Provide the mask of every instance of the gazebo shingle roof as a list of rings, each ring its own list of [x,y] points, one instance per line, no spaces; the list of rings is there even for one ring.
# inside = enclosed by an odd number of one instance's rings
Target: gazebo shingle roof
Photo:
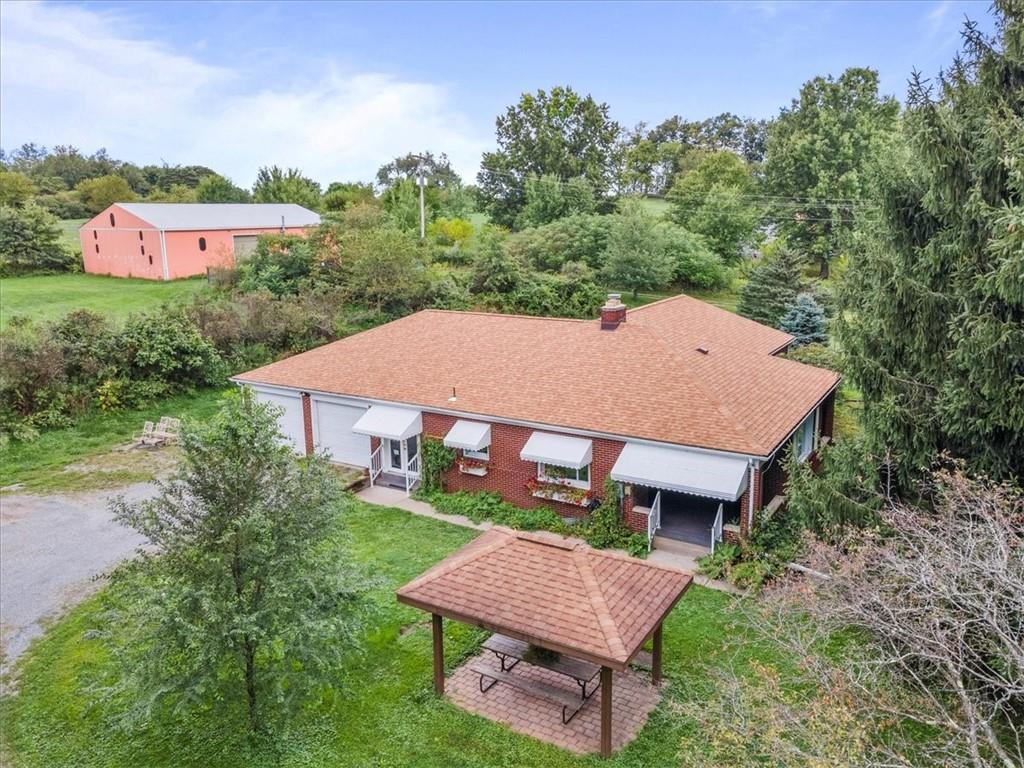
[[[692,583],[692,577],[682,571],[578,544],[550,534],[523,533],[496,526],[398,590],[398,601],[466,623],[481,626],[546,648],[622,670]]]

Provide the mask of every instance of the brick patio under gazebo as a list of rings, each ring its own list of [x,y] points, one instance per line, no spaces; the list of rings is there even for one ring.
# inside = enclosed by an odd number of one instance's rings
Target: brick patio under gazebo
[[[550,534],[526,533],[496,526],[398,590],[397,600],[432,614],[434,686],[439,696],[445,692],[442,621],[445,617],[494,632],[507,644],[550,652],[578,666],[599,671],[600,687],[593,692],[593,702],[583,698],[566,722],[566,712],[531,691],[539,686],[558,698],[576,690],[573,682],[529,660],[513,670],[486,650],[454,672],[450,681],[451,699],[464,708],[508,725],[514,729],[579,753],[594,751],[595,734],[599,751],[606,757],[634,737],[659,699],[657,689],[628,667],[648,640],[652,640],[651,677],[655,684],[661,681],[662,622],[692,583],[691,575],[675,569],[572,542]],[[613,734],[613,704],[620,710]]]

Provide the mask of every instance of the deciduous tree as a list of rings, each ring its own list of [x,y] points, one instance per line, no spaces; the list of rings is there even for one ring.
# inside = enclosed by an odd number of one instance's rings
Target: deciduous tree
[[[663,288],[672,280],[674,265],[666,250],[663,234],[655,218],[643,212],[637,204],[625,206],[622,214],[616,216],[609,233],[602,277],[611,285],[630,289],[635,299],[641,289],[652,290]]]
[[[250,390],[231,394],[220,413],[204,424],[187,424],[183,430],[181,467],[152,500],[132,504],[119,498],[112,506],[117,519],[145,535],[154,548],[141,554],[147,573],[131,582],[138,591],[134,608],[121,618],[133,641],[120,651],[126,664],[124,685],[135,696],[143,713],[153,704],[165,704],[185,710],[229,701],[242,709],[253,732],[271,730],[311,695],[340,683],[339,660],[354,645],[355,581],[340,547],[333,545],[342,498],[337,478],[323,457],[298,460],[279,434],[275,409],[257,403]]]
[[[321,191],[318,183],[304,176],[298,168],[281,169],[277,166],[260,167],[253,189],[253,201],[259,203],[294,203],[313,210],[319,210],[321,203]]]
[[[872,69],[850,68],[838,78],[818,77],[806,83],[790,107],[783,110],[769,128],[764,168],[766,189],[774,198],[771,210],[780,232],[793,246],[819,263],[822,277],[828,276],[829,264],[849,243],[849,238],[858,220],[869,215],[871,211],[866,171],[894,138],[899,107],[894,98],[878,93],[878,73]]]
[[[518,103],[510,107],[496,121],[497,151],[484,153],[478,178],[480,202],[495,223],[511,228],[526,202],[526,183],[529,177],[548,175],[564,181],[580,178],[590,185],[596,198],[601,199],[610,188],[616,173],[615,155],[620,127],[609,116],[609,105],[596,102],[591,96],[582,96],[569,87],[555,87],[550,90],[524,94]]]
[[[118,175],[110,174],[104,176],[88,179],[78,184],[75,188],[84,203],[88,208],[91,214],[99,213],[113,203],[135,201],[137,197],[126,180]]]

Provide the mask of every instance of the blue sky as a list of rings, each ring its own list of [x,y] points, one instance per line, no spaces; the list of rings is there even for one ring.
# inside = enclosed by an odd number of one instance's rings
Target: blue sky
[[[965,15],[992,29],[987,2],[935,1],[911,2],[561,3],[50,3],[6,2],[0,5],[0,143],[7,150],[29,140],[44,144],[72,143],[90,151],[104,145],[113,156],[140,162],[202,163],[250,185],[260,164],[296,165],[324,184],[335,179],[370,179],[378,165],[405,151],[446,151],[462,174],[474,175],[481,152],[493,146],[494,117],[524,91],[566,83],[611,105],[612,116],[627,127],[644,120],[652,125],[675,113],[694,120],[726,111],[769,118],[794,97],[803,82],[819,74],[837,74],[849,66],[870,66],[880,71],[883,90],[902,99],[914,67],[931,76],[953,59]]]

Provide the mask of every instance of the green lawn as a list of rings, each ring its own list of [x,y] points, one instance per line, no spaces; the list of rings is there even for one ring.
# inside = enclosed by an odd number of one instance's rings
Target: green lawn
[[[18,316],[38,320],[53,320],[74,309],[88,309],[120,320],[132,313],[152,309],[165,302],[176,303],[185,300],[207,287],[203,278],[178,280],[166,282],[82,274],[65,274],[18,277],[0,280],[0,328],[6,327],[12,317]]]
[[[749,670],[751,661],[779,663],[767,644],[752,636],[728,596],[698,587],[690,589],[665,625],[665,696],[637,740],[606,763],[595,757],[579,758],[462,711],[431,693],[431,634],[423,613],[395,602],[393,590],[475,536],[473,531],[401,512],[353,501],[345,514],[355,559],[376,580],[371,597],[377,611],[362,636],[362,649],[351,648],[344,666],[336,671],[339,694],[330,695],[301,715],[275,746],[251,744],[244,734],[244,715],[236,697],[198,707],[185,717],[158,710],[142,724],[127,728],[120,719],[127,702],[102,689],[118,676],[111,649],[120,639],[115,618],[129,592],[123,584],[106,589],[57,622],[18,665],[18,694],[0,701],[1,755],[20,766],[224,766],[414,766],[418,768],[621,766],[652,768],[679,765],[679,750],[702,749],[708,737],[674,705],[706,700],[715,690],[705,664],[726,665]],[[483,632],[446,621],[446,664],[450,669],[478,648]]]
[[[164,415],[186,419],[202,419],[215,413],[224,390],[211,389],[167,398],[144,407],[110,412],[98,411],[88,414],[71,427],[43,431],[37,439],[29,442],[11,441],[0,453],[0,487],[18,484],[25,490],[38,492],[80,490],[143,479],[145,461],[135,463],[143,465],[137,470],[124,462],[108,462],[79,471],[64,469],[70,464],[91,459],[108,452],[115,446],[127,443],[142,427],[145,420],[156,421]]]
[[[60,225],[62,233],[62,240],[72,253],[81,254],[81,244],[79,236],[79,228],[89,219],[66,219],[60,221]]]
[[[729,288],[713,291],[706,291],[690,289],[647,292],[640,291],[635,299],[630,290],[613,287],[607,287],[608,292],[621,292],[623,302],[629,307],[637,307],[683,293],[714,305],[731,312],[736,312],[741,284],[737,279]]]

